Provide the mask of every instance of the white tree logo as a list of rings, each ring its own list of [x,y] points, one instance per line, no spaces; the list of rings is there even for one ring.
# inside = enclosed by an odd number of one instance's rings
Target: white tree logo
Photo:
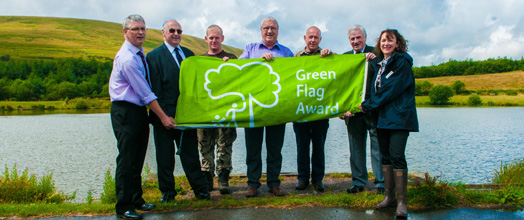
[[[253,127],[255,126],[254,122],[253,103],[255,103],[259,106],[265,108],[272,108],[277,105],[279,98],[278,94],[281,90],[281,86],[279,83],[280,78],[278,73],[274,72],[271,66],[263,62],[252,62],[240,66],[230,63],[225,63],[219,66],[218,69],[209,69],[205,75],[205,82],[204,87],[211,99],[216,100],[231,96],[235,96],[240,98],[240,103],[232,103],[230,108],[225,112],[225,116],[215,115],[215,121],[212,121],[215,126],[224,127],[230,127],[231,123],[233,123],[235,127],[238,127],[235,117],[237,113],[245,111],[247,105],[249,105],[249,110],[250,118],[249,127]],[[257,71],[262,73],[255,78],[256,81],[261,77],[277,77],[271,84],[275,85],[276,89],[270,92],[274,95],[274,101],[270,104],[265,104],[256,99],[254,94],[250,91],[246,92],[232,91],[222,91],[225,89],[217,89],[214,87],[211,89],[212,80],[209,78],[214,74],[220,75],[221,70],[227,67],[233,67],[237,69],[239,74],[243,74],[241,70],[248,68],[267,67],[262,71]],[[249,98],[246,104],[246,96]],[[217,94],[219,95],[213,95],[213,93]],[[227,125],[223,124],[227,122]],[[241,106],[241,108],[237,107]]]

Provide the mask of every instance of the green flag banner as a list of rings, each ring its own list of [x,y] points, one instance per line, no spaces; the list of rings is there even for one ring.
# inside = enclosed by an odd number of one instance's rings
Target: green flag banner
[[[184,60],[180,73],[180,95],[178,100],[175,121],[179,127],[191,126],[196,127],[258,127],[282,124],[288,122],[299,122],[312,121],[340,116],[347,111],[356,112],[360,111],[358,107],[362,100],[364,87],[366,61],[364,55],[360,54],[356,55],[332,55],[322,58],[318,56],[307,56],[287,58],[278,57],[268,63],[263,58],[255,59],[231,59],[225,62],[217,58],[198,56],[194,56]]]

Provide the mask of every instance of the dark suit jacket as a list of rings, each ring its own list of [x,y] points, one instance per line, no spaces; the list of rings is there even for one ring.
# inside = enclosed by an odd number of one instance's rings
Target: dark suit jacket
[[[162,109],[168,116],[175,117],[177,102],[179,94],[179,72],[180,70],[175,60],[165,44],[165,43],[147,54],[146,59],[149,67],[152,90],[158,98],[157,100]],[[160,119],[150,110],[150,118],[152,123],[158,125],[162,125]],[[195,55],[192,51],[185,47],[181,47],[186,58]]]

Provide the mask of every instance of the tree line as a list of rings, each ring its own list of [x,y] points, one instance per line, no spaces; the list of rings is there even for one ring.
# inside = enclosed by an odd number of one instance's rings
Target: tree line
[[[0,56],[0,100],[26,101],[47,100],[58,100],[66,98],[87,97],[108,97],[108,84],[109,78],[112,68],[112,59],[103,60],[76,58],[63,58],[44,60],[10,59],[8,55]]]
[[[67,98],[86,97],[92,98],[99,97],[109,97],[108,90],[108,83],[112,67],[112,59],[107,58],[103,60],[91,58],[90,59],[80,58],[61,58],[45,60],[11,59],[9,55],[4,55],[0,57],[0,100],[26,101],[47,100],[58,100]],[[422,67],[412,67],[416,78],[424,78],[446,76],[469,75],[506,72],[520,70],[524,70],[524,59],[514,60],[505,57],[497,59],[489,59],[482,61],[467,60],[463,61],[449,60],[448,62],[437,65]],[[417,95],[428,95],[433,86],[426,82],[417,85]]]
[[[446,76],[474,75],[480,74],[510,72],[520,70],[524,70],[524,59],[522,58],[519,60],[508,59],[507,57],[501,58],[500,57],[496,59],[491,58],[483,61],[473,61],[472,59],[461,61],[457,61],[451,59],[447,62],[437,65],[418,67],[414,67],[413,70],[415,78],[426,78]]]

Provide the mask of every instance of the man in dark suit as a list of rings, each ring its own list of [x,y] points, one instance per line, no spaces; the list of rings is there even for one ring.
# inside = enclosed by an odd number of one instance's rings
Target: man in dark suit
[[[206,184],[206,180],[204,175],[201,171],[198,149],[197,134],[196,129],[179,130],[177,129],[168,130],[163,127],[158,117],[154,112],[150,112],[150,116],[154,129],[154,135],[158,172],[159,188],[162,194],[161,202],[167,202],[174,201],[176,194],[174,177],[173,173],[175,164],[175,151],[174,140],[180,151],[180,158],[184,171],[197,199],[209,199],[210,195]],[[158,98],[158,102],[167,115],[174,118],[176,113],[176,109],[179,92],[179,74],[181,63],[187,57],[194,56],[194,53],[188,49],[179,45],[182,38],[182,29],[180,24],[175,20],[169,20],[164,23],[162,31],[164,39],[164,44],[147,54],[147,62],[150,69],[151,81],[152,90]]]
[[[368,177],[366,165],[366,145],[367,133],[369,130],[370,139],[371,161],[373,173],[375,177],[375,186],[378,192],[379,193],[383,194],[385,190],[384,185],[384,178],[381,166],[381,156],[377,138],[376,127],[374,112],[365,113],[358,113],[351,117],[344,117],[346,123],[350,148],[350,162],[353,184],[347,191],[349,193],[355,193],[362,192],[368,181]],[[343,53],[346,54],[374,53],[374,47],[366,45],[367,34],[363,26],[357,25],[353,25],[348,30],[348,37],[353,50]],[[372,79],[373,81],[374,72],[372,68],[368,68],[367,79],[367,84],[366,99],[369,97]]]

